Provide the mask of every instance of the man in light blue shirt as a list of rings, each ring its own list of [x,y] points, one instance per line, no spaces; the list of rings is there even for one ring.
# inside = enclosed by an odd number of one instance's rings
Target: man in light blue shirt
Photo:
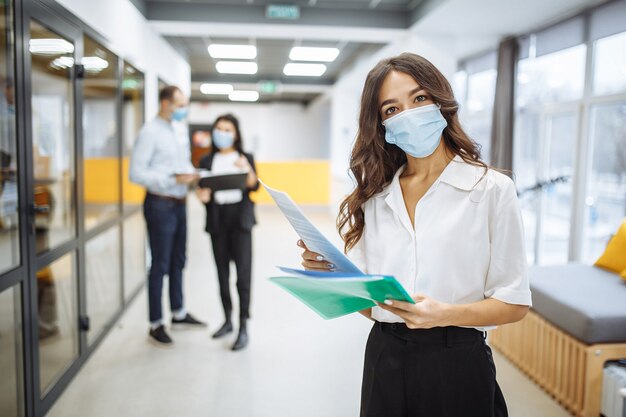
[[[177,86],[168,86],[161,90],[159,97],[160,108],[157,117],[145,124],[138,135],[132,154],[130,168],[130,180],[145,187],[147,191],[143,209],[146,220],[152,258],[148,279],[149,297],[150,340],[162,347],[173,347],[173,341],[164,329],[161,300],[164,274],[169,276],[169,286],[170,306],[173,314],[172,327],[181,326],[206,327],[205,323],[198,321],[185,310],[183,300],[182,273],[186,258],[186,195],[190,184],[196,181],[198,177],[190,160],[189,141],[177,133],[172,121],[178,122],[183,121],[187,114],[187,99]]]

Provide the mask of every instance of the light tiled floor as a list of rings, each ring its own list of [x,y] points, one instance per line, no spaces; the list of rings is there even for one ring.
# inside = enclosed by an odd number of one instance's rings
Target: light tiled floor
[[[185,273],[185,290],[187,307],[193,313],[210,323],[210,329],[173,332],[177,348],[165,350],[154,347],[147,340],[147,301],[145,291],[137,298],[49,413],[52,417],[197,417],[306,417],[310,416],[343,417],[358,415],[363,354],[370,323],[358,314],[327,322],[322,320],[297,301],[267,281],[268,277],[276,274],[275,264],[298,265],[299,251],[295,244],[297,237],[276,208],[258,207],[259,226],[254,230],[253,318],[250,323],[251,344],[245,351],[235,353],[228,349],[236,336],[216,341],[209,336],[221,323],[222,316],[209,241],[203,230],[202,207],[192,200],[189,211],[188,266]],[[496,354],[499,380],[508,402],[511,417],[566,417],[567,413],[506,361]],[[333,228],[334,220],[325,209],[310,209],[306,212],[328,236],[337,236]]]

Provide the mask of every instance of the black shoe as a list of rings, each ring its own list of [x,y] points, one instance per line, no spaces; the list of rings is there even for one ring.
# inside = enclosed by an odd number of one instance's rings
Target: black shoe
[[[190,314],[186,314],[184,318],[179,320],[172,317],[172,327],[180,328],[191,327],[197,328],[198,327],[207,327],[207,324],[196,319],[192,316]]]
[[[149,333],[150,341],[157,346],[167,348],[172,348],[174,344],[173,340],[169,336],[166,332],[164,327],[165,326],[161,325],[155,329],[151,329]]]
[[[213,334],[212,338],[216,339],[224,336],[232,332],[233,330],[233,326],[231,322],[227,320],[221,327],[217,332]]]
[[[245,329],[241,329],[239,332],[237,339],[235,343],[230,350],[234,351],[238,351],[243,349],[248,345],[248,341],[249,341],[247,332]]]

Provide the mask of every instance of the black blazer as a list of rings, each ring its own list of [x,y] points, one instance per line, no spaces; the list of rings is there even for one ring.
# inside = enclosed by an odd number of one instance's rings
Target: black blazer
[[[249,192],[258,190],[259,186],[258,180],[254,187],[243,190],[243,198],[241,202],[240,227],[246,231],[251,231],[252,227],[256,224],[256,219],[254,211],[254,204],[250,199]],[[219,215],[216,205],[212,197],[210,202],[206,204],[206,222],[205,231],[209,233],[216,233],[219,229],[220,222]],[[211,170],[215,152],[211,152],[200,160],[199,167],[204,169]],[[256,175],[256,168],[252,154],[245,153],[243,153]]]

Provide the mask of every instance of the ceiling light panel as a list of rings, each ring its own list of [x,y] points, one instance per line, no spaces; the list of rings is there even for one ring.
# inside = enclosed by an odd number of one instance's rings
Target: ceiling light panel
[[[293,47],[290,52],[289,59],[296,61],[302,61],[325,62],[332,62],[336,59],[340,52],[338,48],[312,47]]]
[[[221,59],[252,59],[256,58],[257,54],[257,50],[255,46],[251,45],[239,45],[217,44],[212,44],[208,46],[208,52],[212,58]]]
[[[258,70],[258,66],[255,62],[237,61],[220,61],[216,63],[216,69],[219,73],[228,74],[256,74]]]
[[[211,95],[227,95],[234,90],[231,84],[207,83],[203,83],[200,87],[200,91],[204,94]]]
[[[289,63],[284,66],[283,72],[284,74],[290,76],[321,76],[326,70],[326,65],[322,64],[315,64],[293,63]]]
[[[231,101],[235,101],[256,102],[259,98],[259,92],[252,90],[235,90],[229,94],[229,98]]]

